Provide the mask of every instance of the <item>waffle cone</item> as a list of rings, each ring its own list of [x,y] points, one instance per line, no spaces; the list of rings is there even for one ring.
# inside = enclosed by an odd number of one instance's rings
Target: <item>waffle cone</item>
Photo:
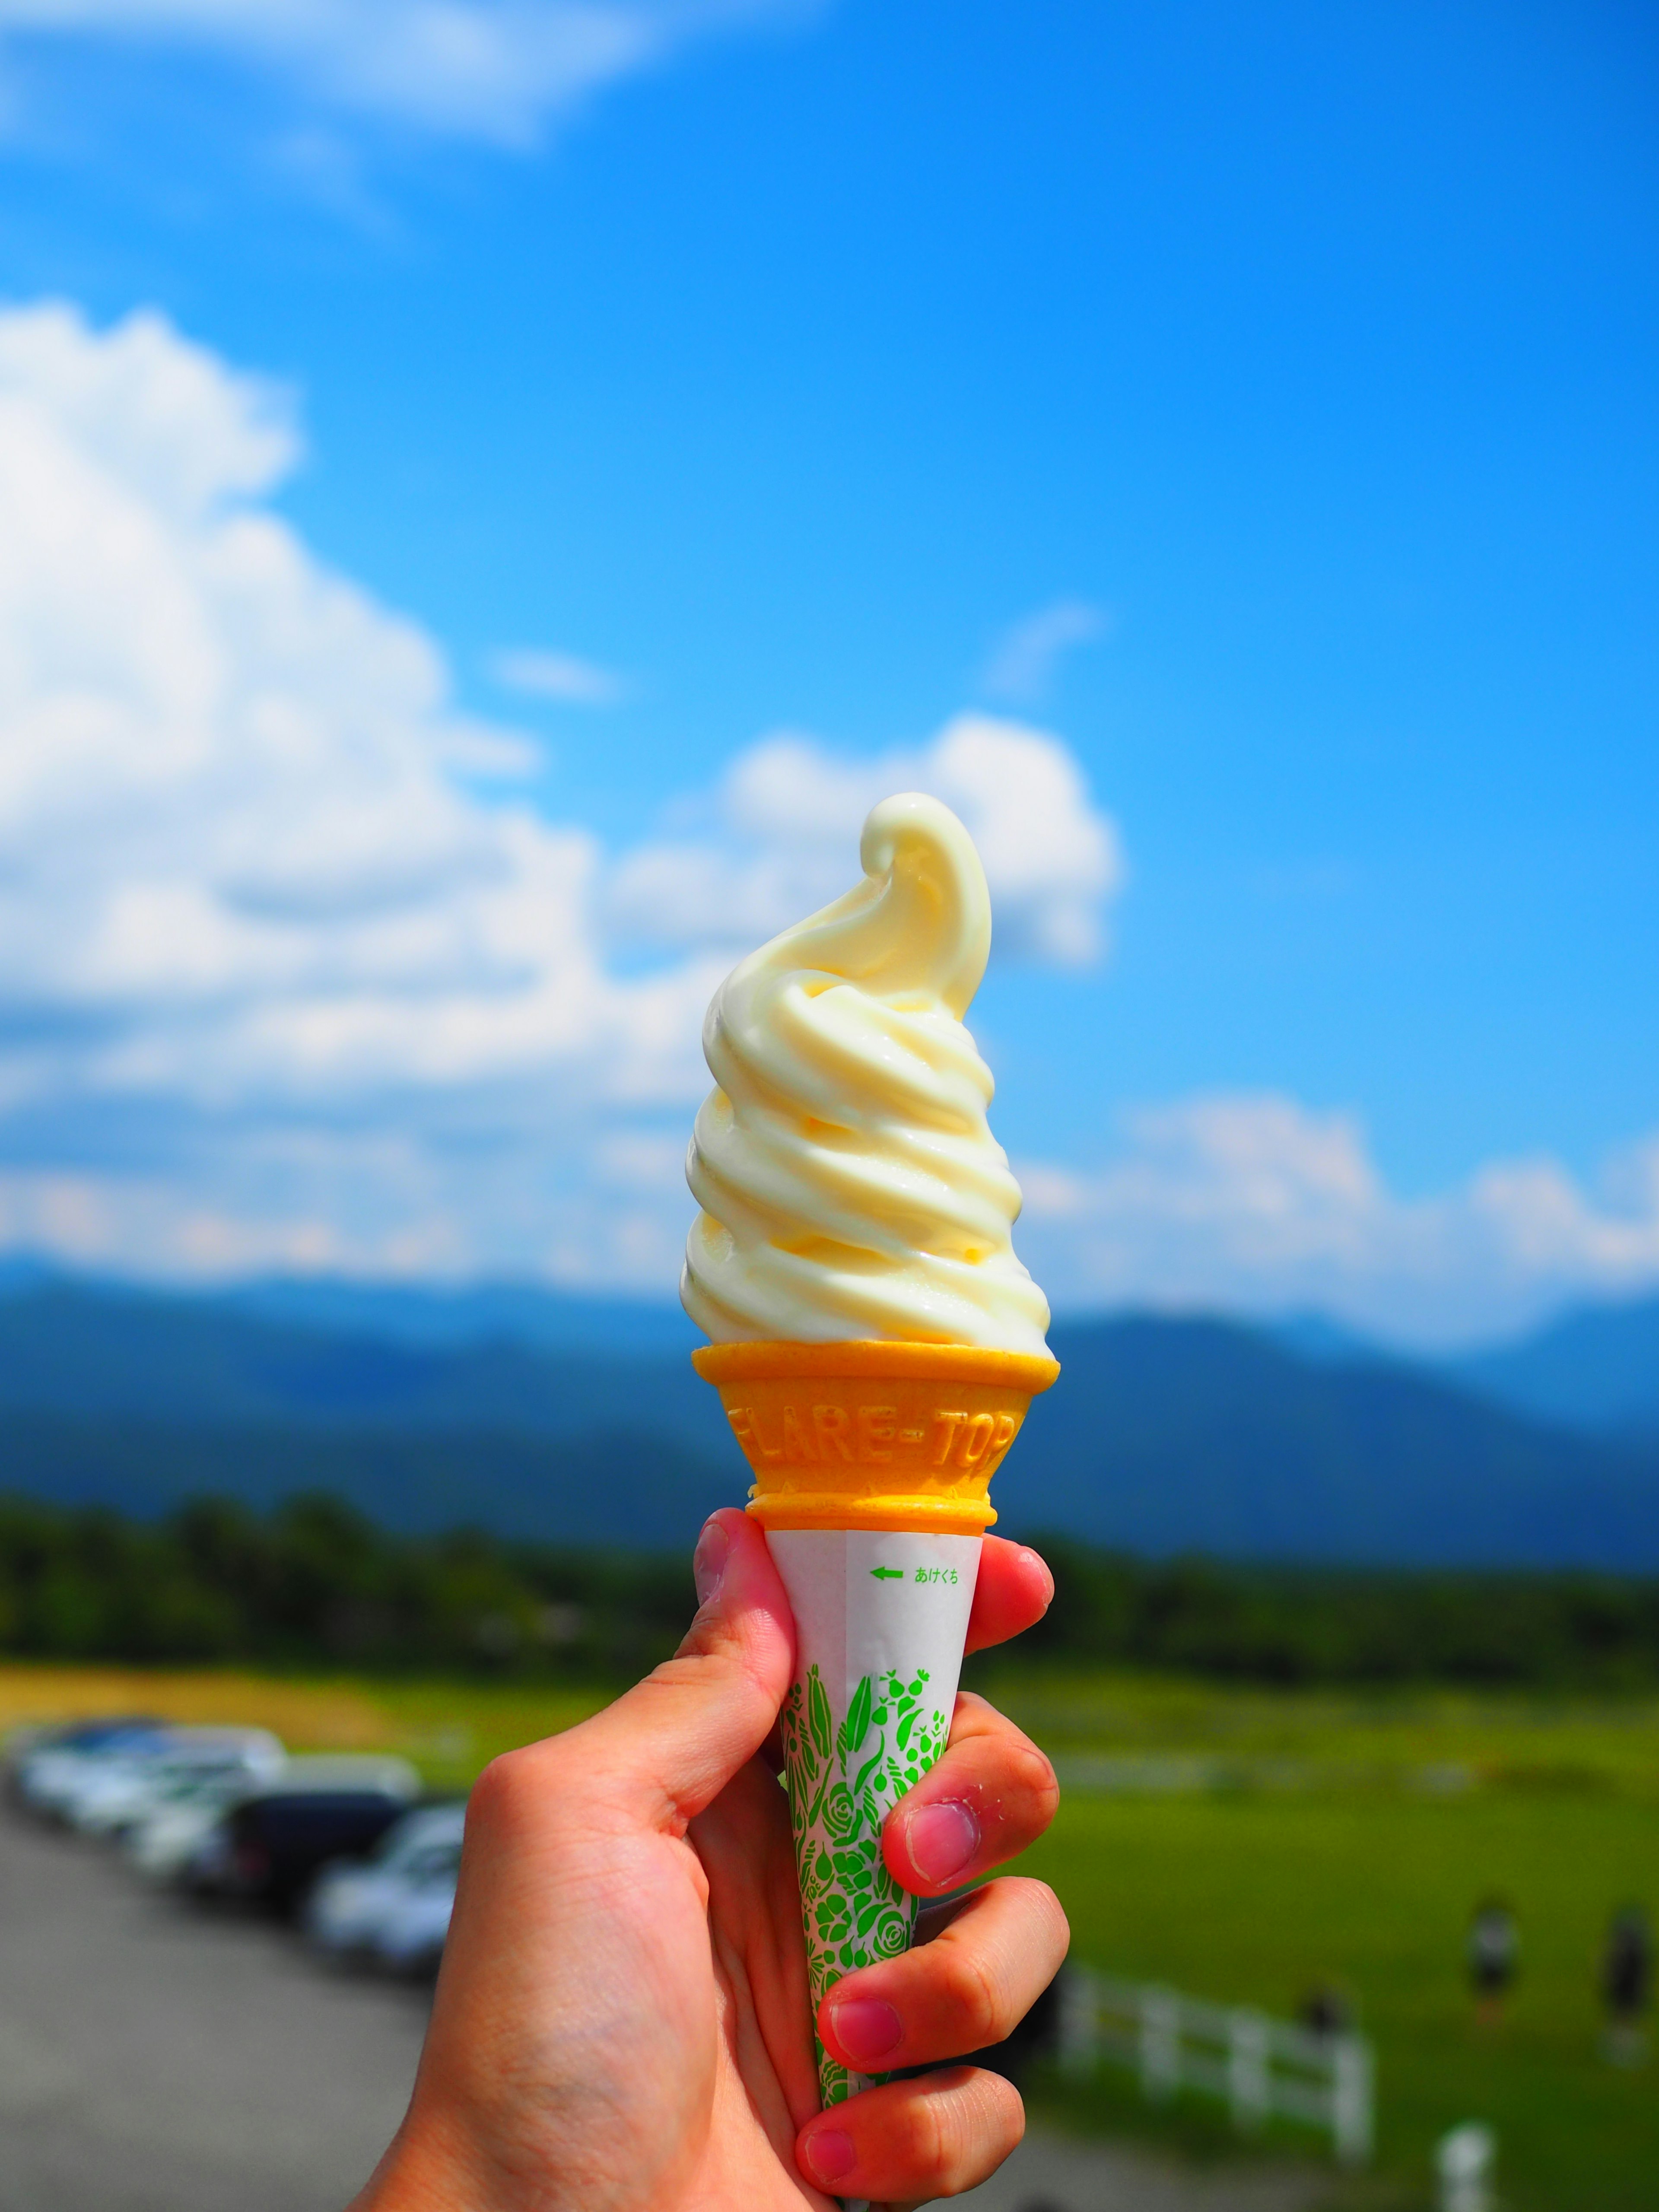
[[[695,1367],[719,1392],[731,1427],[755,1475],[748,1510],[769,1529],[859,1529],[981,1535],[998,1517],[988,1498],[990,1480],[1018,1433],[1032,1396],[1048,1388],[1060,1371],[1053,1358],[969,1346],[874,1340],[817,1344],[769,1341],[704,1346],[691,1355]]]

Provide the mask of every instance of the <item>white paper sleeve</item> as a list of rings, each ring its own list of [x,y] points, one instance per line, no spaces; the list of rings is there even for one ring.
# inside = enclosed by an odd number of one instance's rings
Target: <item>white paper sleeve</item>
[[[773,1530],[768,1539],[793,1608],[799,1639],[797,1671],[781,1718],[814,2013],[826,1991],[847,1972],[909,1948],[918,1902],[894,1883],[881,1856],[881,1825],[893,1804],[927,1771],[947,1742],[981,1547],[978,1536],[830,1530]],[[820,2083],[826,2106],[855,2094],[871,2080],[840,2066],[818,2045]]]

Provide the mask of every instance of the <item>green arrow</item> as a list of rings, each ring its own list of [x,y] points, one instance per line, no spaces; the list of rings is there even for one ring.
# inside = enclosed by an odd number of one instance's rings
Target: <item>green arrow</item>
[[[902,1580],[905,1578],[903,1571],[883,1566],[878,1566],[870,1571],[873,1578]]]

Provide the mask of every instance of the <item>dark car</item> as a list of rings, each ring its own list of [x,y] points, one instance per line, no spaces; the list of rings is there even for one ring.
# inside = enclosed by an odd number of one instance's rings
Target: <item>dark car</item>
[[[228,1810],[189,1868],[186,1885],[198,1893],[216,1893],[243,1899],[283,1913],[294,1911],[319,1870],[328,1862],[365,1857],[409,1808],[418,1787],[411,1770],[351,1776],[295,1788],[291,1780],[246,1798]],[[373,1762],[398,1770],[402,1761]]]

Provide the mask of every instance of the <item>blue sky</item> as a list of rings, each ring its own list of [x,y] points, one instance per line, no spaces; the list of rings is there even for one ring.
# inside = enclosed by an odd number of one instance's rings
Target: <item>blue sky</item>
[[[381,1011],[301,1085],[292,1056],[342,1012],[327,934],[137,971],[129,891],[168,880],[182,944],[190,860],[281,802],[249,787],[235,830],[207,799],[253,742],[230,715],[172,802],[120,804],[0,919],[15,1066],[0,1085],[0,1233],[90,1264],[222,1273],[284,1264],[407,1272],[528,1272],[657,1287],[685,1222],[672,1168],[698,1079],[685,1071],[687,1012],[731,945],[686,869],[750,868],[756,926],[831,859],[742,782],[755,746],[793,732],[837,826],[873,760],[948,778],[938,734],[965,715],[1027,795],[1026,758],[1059,777],[1003,871],[1009,928],[975,1021],[1000,1078],[996,1125],[1033,1198],[1023,1249],[1062,1302],[1319,1305],[1393,1334],[1449,1341],[1659,1279],[1659,798],[1655,267],[1659,262],[1659,38],[1645,9],[1613,4],[938,8],[357,4],[89,0],[64,30],[48,9],[0,0],[0,281],[20,324],[12,391],[168,515],[156,469],[206,467],[216,486],[179,560],[199,581],[207,530],[239,515],[286,524],[307,579],[342,578],[437,672],[386,673],[374,759],[339,733],[369,710],[341,674],[283,677],[356,765],[318,744],[307,804],[369,816],[415,753],[456,809],[438,842],[433,793],[386,810],[384,839],[453,888],[459,850],[526,810],[582,876],[569,946],[486,1059],[386,1043]],[[444,894],[424,910],[455,1036],[509,986],[456,950],[502,932]],[[307,860],[253,889],[229,859],[198,870],[224,917],[323,911]],[[13,597],[19,635],[98,627],[68,556],[63,607]],[[159,376],[195,429],[152,448],[121,394]],[[42,963],[57,900],[113,916],[95,949]],[[611,1023],[659,1027],[654,1058],[621,1079]],[[341,913],[391,866],[363,846],[329,896]],[[219,597],[197,627],[234,659],[246,632]],[[67,418],[63,393],[98,360],[102,414]],[[1041,846],[1085,823],[1044,904]],[[155,346],[108,349],[134,310],[159,310]],[[77,311],[51,345],[26,319],[49,298]],[[339,664],[398,659],[383,631]],[[149,757],[160,723],[107,742]],[[530,1033],[569,1021],[565,1058]]]

